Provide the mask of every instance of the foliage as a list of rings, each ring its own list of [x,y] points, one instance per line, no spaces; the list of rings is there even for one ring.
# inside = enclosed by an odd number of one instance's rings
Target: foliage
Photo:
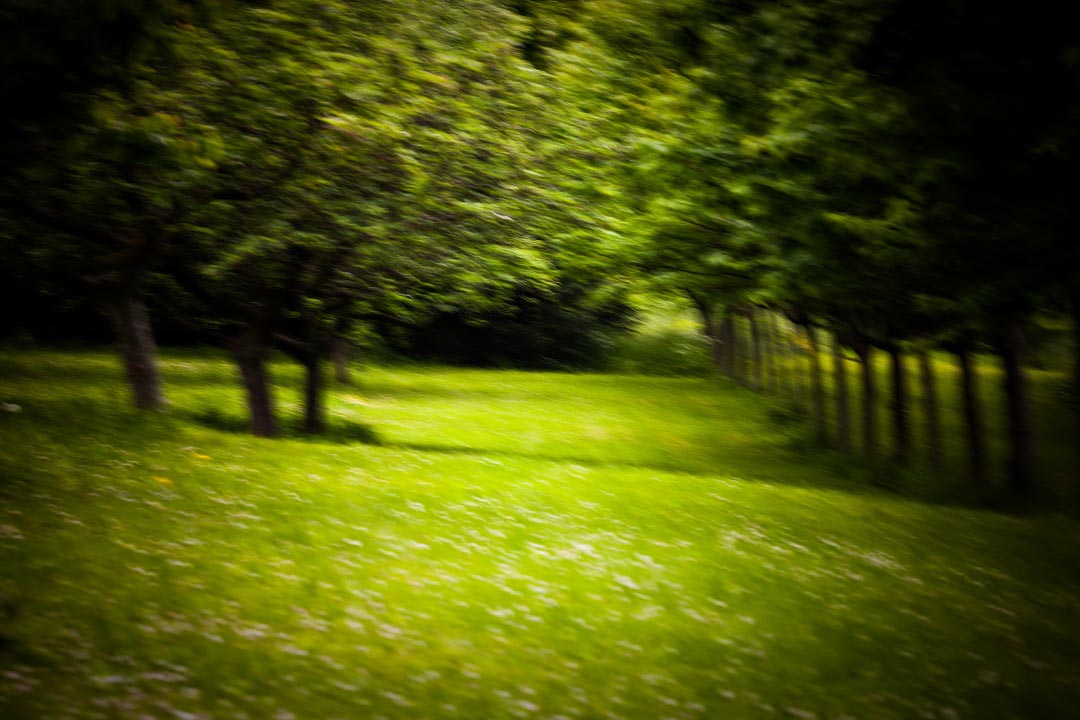
[[[875,346],[898,358],[910,349],[993,350],[1003,361],[1017,494],[1034,492],[1025,369],[1026,335],[1040,314],[1080,326],[1080,299],[1070,195],[1056,179],[1076,169],[1077,49],[1070,33],[1075,9],[1022,13],[960,0],[941,7],[923,0],[730,1],[680,0],[468,0],[451,3],[272,0],[260,3],[102,0],[86,4],[14,2],[4,17],[29,28],[2,58],[28,70],[5,82],[17,102],[2,143],[14,172],[1,189],[0,258],[9,268],[13,296],[35,294],[35,305],[101,304],[112,309],[138,406],[160,408],[145,297],[200,339],[211,336],[237,353],[255,406],[273,407],[260,366],[277,347],[308,367],[312,433],[319,429],[320,361],[334,349],[381,333],[473,362],[592,363],[622,320],[604,304],[635,291],[689,299],[700,314],[714,364],[730,374],[742,319],[751,329],[748,352],[761,372],[777,316],[812,334],[824,329],[864,359],[862,381],[873,380],[868,356]],[[899,361],[891,394],[898,437],[905,438],[908,393]],[[973,468],[979,455],[977,398],[968,391]],[[27,91],[36,78],[59,96],[56,102],[31,103]],[[822,422],[820,372],[816,373],[813,417]],[[876,418],[869,390],[862,417]],[[924,51],[915,40],[924,30],[932,45]],[[86,60],[67,75],[73,56]]]
[[[636,297],[641,319],[634,331],[621,337],[610,355],[609,369],[614,372],[662,376],[708,376],[713,369],[707,346],[701,332],[700,323],[692,318],[690,308],[685,305],[653,296]]]
[[[611,359],[619,339],[627,334],[634,320],[634,310],[622,295],[600,281],[589,285],[564,281],[546,292],[539,293],[525,289],[515,294],[505,307],[489,312],[464,311],[436,313],[416,324],[386,329],[380,333],[399,354],[409,357],[459,364],[544,369],[599,368]]]

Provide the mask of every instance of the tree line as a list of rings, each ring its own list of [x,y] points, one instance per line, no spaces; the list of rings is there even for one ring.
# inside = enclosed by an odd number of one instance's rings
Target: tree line
[[[338,1],[292,0],[18,1],[4,8],[4,90],[13,110],[3,119],[2,258],[39,297],[95,303],[111,316],[136,406],[156,409],[164,404],[146,298],[231,353],[241,374],[255,434],[279,431],[266,359],[282,350],[306,368],[305,428],[316,433],[324,427],[322,359],[341,354],[359,336],[407,325],[438,330],[440,316],[488,317],[546,296],[590,310],[570,317],[597,324],[630,288],[681,294],[697,309],[719,370],[750,384],[783,387],[791,333],[808,351],[811,413],[819,440],[851,449],[850,385],[860,384],[862,454],[881,457],[875,355],[889,356],[893,462],[908,464],[912,448],[908,357],[916,357],[929,425],[939,426],[931,352],[950,352],[960,364],[969,472],[975,485],[988,482],[976,355],[993,352],[1002,362],[1011,492],[1025,498],[1037,491],[1025,358],[1029,325],[1039,312],[1080,320],[1080,260],[1068,179],[1076,168],[1080,46],[1073,37],[1077,11],[1065,3],[1040,3],[1022,10],[962,0],[765,0],[582,0]],[[836,430],[827,438],[822,378],[832,366]],[[846,376],[849,355],[859,360],[859,379]]]
[[[620,75],[622,109],[636,147],[633,164],[625,168],[625,186],[637,194],[638,266],[657,286],[686,295],[698,310],[718,367],[735,377],[747,378],[735,359],[744,358],[761,373],[763,349],[778,317],[796,329],[808,351],[811,412],[819,441],[851,448],[845,355],[852,354],[860,363],[862,449],[868,458],[881,456],[877,406],[884,395],[874,376],[874,355],[884,352],[891,363],[888,398],[895,442],[891,460],[906,465],[911,456],[910,382],[905,356],[917,356],[929,425],[941,429],[931,351],[952,353],[960,365],[968,472],[977,487],[988,483],[984,413],[976,379],[977,353],[997,354],[1003,369],[1010,493],[1021,499],[1037,493],[1026,357],[1028,329],[1038,313],[1080,320],[1075,213],[1064,181],[1077,168],[1080,49],[1072,32],[1077,10],[1067,4],[1042,3],[1024,10],[967,2],[838,0],[745,3],[732,0],[661,3],[625,1],[606,6],[592,27]],[[836,435],[826,438],[822,335],[835,339]],[[940,431],[929,431],[932,466],[940,468]],[[747,324],[746,348],[739,347],[736,323]]]
[[[193,0],[58,2],[13,4],[6,11],[9,95],[18,101],[7,123],[3,153],[13,171],[3,186],[3,257],[37,296],[98,305],[110,316],[136,408],[159,409],[166,403],[147,298],[192,332],[228,350],[237,362],[255,435],[272,436],[280,430],[266,362],[274,349],[288,354],[306,369],[304,429],[315,434],[325,429],[322,359],[341,355],[356,336],[448,314],[482,318],[526,296],[567,296],[592,319],[621,292],[600,265],[603,258],[578,246],[610,224],[585,192],[572,191],[568,169],[585,166],[581,111],[529,57],[528,37],[538,27],[496,2],[316,2],[312,0],[213,2]]]

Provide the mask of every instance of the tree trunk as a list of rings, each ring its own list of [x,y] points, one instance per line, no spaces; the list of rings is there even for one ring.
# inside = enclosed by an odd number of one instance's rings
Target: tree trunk
[[[161,409],[166,403],[161,384],[151,323],[146,306],[140,294],[134,292],[112,305],[111,314],[121,353],[135,406],[140,409],[153,410]]]
[[[792,397],[795,404],[800,409],[807,408],[809,404],[807,400],[808,392],[807,374],[804,365],[804,349],[802,344],[803,336],[803,326],[799,324],[794,324],[792,332],[793,340],[793,352],[791,360],[792,383],[793,389]]]
[[[877,419],[877,394],[873,363],[873,347],[861,340],[854,346],[862,364],[862,449],[865,456],[872,459],[877,455],[878,438]]]
[[[813,360],[809,347],[810,342],[806,325],[798,325],[796,329],[796,335],[806,336],[805,341],[809,348],[804,349],[800,343],[795,353],[795,361],[796,383],[798,387],[799,407],[811,408],[813,401],[813,388],[812,384],[813,366]]]
[[[851,430],[849,396],[846,367],[845,360],[843,356],[843,347],[838,337],[834,337],[833,353],[835,388],[837,447],[844,451],[850,451],[852,446],[851,441]]]
[[[903,354],[898,346],[893,346],[888,349],[891,359],[892,381],[892,393],[890,399],[890,407],[894,429],[894,461],[901,466],[905,466],[909,463],[911,442],[908,392],[906,371]]]
[[[231,348],[238,364],[247,396],[247,402],[252,433],[259,437],[275,437],[278,433],[278,428],[269,378],[266,366],[267,349],[250,345],[239,345]]]
[[[751,338],[752,350],[752,366],[750,372],[750,382],[753,389],[760,391],[763,389],[763,377],[762,348],[760,327],[756,317],[757,313],[755,309],[751,307],[748,312],[748,318]]]
[[[316,355],[307,357],[303,361],[306,373],[305,377],[304,410],[304,432],[308,434],[322,434],[325,430],[325,413],[324,409],[322,365],[321,358]]]
[[[765,374],[764,381],[766,392],[778,394],[777,356],[772,311],[766,311],[761,318],[761,327],[764,352]]]
[[[726,349],[720,323],[714,321],[707,333],[707,335],[712,363],[722,374],[727,375],[726,360],[727,349]]]
[[[699,312],[702,330],[708,344],[712,365],[727,375],[725,366],[726,356],[726,351],[721,325],[717,321],[709,303],[697,296],[691,295],[691,300]]]
[[[733,378],[735,374],[735,363],[737,362],[735,325],[733,315],[730,310],[725,310],[719,322],[718,333],[722,343],[722,354],[721,361],[722,371],[728,376]]]
[[[1011,493],[1018,497],[1029,497],[1035,494],[1035,481],[1033,467],[1033,435],[1026,377],[1024,367],[1026,336],[1023,324],[1017,320],[1008,326],[1002,353],[1008,424],[1009,454],[1008,467]]]
[[[1080,292],[1074,295],[1072,303],[1073,318],[1073,361],[1072,398],[1075,410],[1075,428],[1076,432],[1074,436],[1076,449],[1080,453]]]
[[[742,368],[744,351],[740,337],[740,326],[736,312],[729,309],[725,314],[724,319],[725,335],[729,340],[727,356],[728,366],[731,378],[740,384],[744,383]]]
[[[810,363],[811,398],[811,410],[814,432],[814,437],[817,442],[824,445],[828,440],[825,412],[825,400],[818,346],[815,329],[810,325],[806,325],[806,333],[809,347]]]
[[[925,419],[925,431],[928,453],[928,464],[933,475],[940,477],[943,470],[943,451],[940,418],[935,380],[931,358],[929,352],[922,350],[919,354],[920,371]]]
[[[733,367],[733,376],[737,383],[744,387],[749,387],[750,366],[752,354],[741,312],[737,311],[733,318],[733,356],[734,360]]]
[[[784,318],[778,314],[774,319],[774,335],[776,339],[778,380],[779,390],[783,397],[793,402],[792,370],[789,364],[791,352],[791,345]]]
[[[341,385],[351,385],[351,379],[349,371],[349,344],[345,339],[338,337],[333,340],[330,351],[334,365],[334,372],[335,382]]]
[[[723,320],[712,317],[706,331],[712,363],[724,376],[730,376],[731,372],[728,363],[729,350]]]
[[[963,400],[963,412],[966,431],[970,478],[973,484],[978,487],[985,487],[987,483],[985,455],[985,445],[977,386],[975,364],[967,347],[961,347],[957,353],[961,368],[961,381]]]

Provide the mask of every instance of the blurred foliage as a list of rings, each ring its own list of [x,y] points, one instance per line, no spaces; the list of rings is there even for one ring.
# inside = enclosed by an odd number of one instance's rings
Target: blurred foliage
[[[211,340],[264,358],[276,347],[310,365],[341,339],[368,345],[380,331],[409,353],[490,363],[595,364],[621,322],[593,301],[641,291],[692,300],[713,340],[716,322],[764,306],[804,325],[827,328],[852,346],[971,348],[1013,357],[1015,328],[1028,327],[1038,363],[1063,362],[1042,352],[1036,319],[1080,316],[1080,276],[1070,191],[1058,179],[1076,174],[1079,47],[1072,33],[1077,8],[1059,4],[1040,12],[923,0],[765,0],[464,0],[457,2],[311,0],[20,2],[6,4],[5,90],[15,101],[0,139],[10,171],[0,183],[0,254],[7,304],[31,307],[7,321],[8,328],[50,338],[49,313],[149,302],[166,336]],[[641,364],[685,367],[675,356]]]
[[[585,192],[584,170],[602,157],[582,136],[590,126],[584,110],[519,55],[522,38],[531,33],[553,48],[560,33],[537,30],[548,15],[534,13],[532,24],[487,2],[366,4],[285,1],[222,5],[176,16],[165,45],[132,56],[84,88],[82,114],[70,120],[50,155],[18,166],[20,173],[6,187],[4,245],[16,294],[32,296],[37,305],[102,302],[149,292],[171,315],[163,324],[188,328],[165,336],[234,338],[257,329],[263,346],[286,334],[289,343],[319,350],[331,336],[361,335],[378,319],[420,323],[429,314],[496,314],[522,292],[541,296],[555,285],[556,264],[564,285],[583,272],[595,284],[608,255],[589,247],[614,221],[595,196],[614,197],[613,185]],[[41,319],[26,313],[12,324],[49,337]],[[29,230],[39,238],[32,248],[19,241]],[[163,22],[148,10],[147,25]]]
[[[434,314],[415,324],[385,328],[379,333],[397,354],[413,358],[468,365],[546,369],[598,368],[606,365],[620,349],[620,339],[628,334],[635,319],[635,311],[621,292],[598,282],[589,285],[573,282],[562,282],[548,292],[540,293],[524,289],[514,294],[507,305],[494,312],[448,311]]]
[[[700,376],[708,374],[713,368],[708,349],[698,321],[693,318],[692,309],[684,302],[669,300],[653,295],[640,295],[634,299],[642,319],[632,332],[620,337],[611,353],[608,368],[614,372],[662,376]]]
[[[117,410],[118,385],[100,377],[101,361],[40,354],[5,360],[12,397],[28,407],[0,415],[15,439],[1,458],[22,503],[0,530],[0,542],[21,543],[24,519],[72,535],[61,545],[81,552],[91,519],[151,537],[162,525],[163,502],[180,501],[172,546],[153,549],[165,579],[183,576],[165,550],[207,555],[183,538],[194,522],[223,543],[221,497],[183,496],[226,489],[269,515],[250,557],[272,556],[285,541],[315,552],[303,588],[263,618],[269,628],[340,577],[385,583],[415,611],[413,585],[383,576],[386,564],[328,566],[326,550],[340,540],[323,511],[352,513],[359,523],[407,518],[394,488],[379,503],[338,501],[372,478],[470,498],[506,461],[524,473],[566,476],[542,486],[581,537],[570,556],[592,563],[592,544],[619,517],[700,536],[706,565],[724,528],[700,504],[719,488],[750,513],[722,551],[750,582],[716,605],[710,579],[677,598],[672,582],[645,608],[634,598],[662,568],[640,552],[587,579],[567,576],[567,608],[593,597],[637,620],[681,608],[621,651],[647,655],[656,674],[675,663],[695,689],[659,708],[651,680],[618,689],[643,716],[657,716],[700,694],[726,713],[724,677],[705,677],[693,659],[703,651],[763,693],[776,690],[775,657],[791,658],[788,688],[824,716],[850,698],[879,713],[884,682],[899,696],[927,698],[902,713],[949,716],[966,711],[1054,717],[1074,706],[1076,652],[1043,660],[1004,654],[987,670],[988,649],[1019,637],[1001,624],[1001,606],[1018,607],[1037,642],[1056,643],[1075,589],[1060,593],[1060,571],[1076,562],[1032,563],[1043,552],[1076,553],[1068,543],[1035,541],[1000,518],[881,503],[868,483],[948,499],[992,496],[1002,478],[957,492],[938,475],[793,451],[822,445],[797,429],[798,409],[763,411],[749,394],[689,375],[704,375],[720,357],[716,320],[750,326],[758,308],[857,350],[862,361],[863,440],[887,409],[869,390],[886,367],[869,349],[960,352],[979,361],[964,377],[1000,387],[980,413],[970,391],[964,428],[956,392],[941,395],[942,427],[976,445],[983,424],[994,461],[1007,457],[1016,489],[1030,492],[1031,437],[1046,437],[1047,501],[1076,490],[1060,401],[1080,397],[1080,259],[1072,184],[1080,158],[1080,4],[1041,2],[1029,7],[958,0],[11,0],[0,6],[0,299],[3,336],[47,341],[108,338],[95,312],[111,312],[137,406],[163,408],[153,337],[229,348],[240,366],[253,431],[276,435],[274,389],[290,435],[326,431],[340,453],[359,440],[372,455],[320,455],[319,445],[252,445],[239,437],[241,390],[221,363],[200,358],[166,362],[166,374],[184,383],[172,414],[143,419]],[[48,638],[43,674],[63,687],[113,687],[112,665],[127,657],[132,608],[172,587],[147,570],[127,602],[109,605],[96,595],[132,560],[111,543],[102,562],[75,563],[78,582],[55,592],[57,548],[34,558],[46,612],[34,615],[18,652],[72,620],[84,633]],[[325,398],[342,419],[320,424],[323,360],[350,345],[440,361],[539,368],[614,368],[639,377],[579,380],[483,373],[375,374],[376,384]],[[373,650],[397,680],[419,676],[439,624],[494,676],[544,685],[574,713],[589,713],[570,678],[530,677],[533,645],[513,644],[484,655],[492,638],[453,625],[458,606],[428,602],[433,613],[411,617],[421,653]],[[257,683],[234,694],[258,715],[316,693],[336,713],[336,697],[306,665],[313,624],[233,674]],[[844,632],[834,674],[852,692],[838,694],[790,647],[746,673],[771,643],[832,633],[856,617],[863,607],[879,646],[934,656],[918,668],[857,647],[860,635]],[[734,663],[726,642],[704,651],[700,623],[732,602],[764,613],[781,631],[749,639]],[[488,579],[487,560],[514,554],[522,530],[557,533],[509,507],[472,523],[509,532],[463,562]],[[925,642],[922,614],[894,617],[895,598],[915,587],[939,638],[985,616],[997,643]],[[161,635],[137,640],[218,680],[231,659]],[[824,591],[807,594],[785,579],[779,604],[760,574],[769,555]],[[788,627],[791,604],[847,594],[850,607],[813,607],[818,627]],[[875,498],[868,503],[812,493],[778,495],[771,486],[836,484]],[[228,568],[197,595],[210,605],[250,581]],[[402,715],[403,696],[354,687],[375,713]],[[237,453],[217,473],[187,448],[197,440]],[[941,707],[939,667],[958,668],[981,685],[949,684],[957,696]],[[1002,553],[1002,571],[971,566],[971,539]],[[350,642],[315,656],[330,668],[373,649]],[[452,687],[468,718],[493,715],[461,682]],[[304,393],[275,381],[269,370],[296,381],[296,369],[276,362],[282,350],[304,367]],[[793,377],[817,351],[812,338],[782,359]],[[911,413],[893,381],[894,435],[905,436]],[[558,602],[527,614],[576,633]],[[29,696],[28,706],[81,708],[64,692]],[[164,451],[184,477],[140,476]],[[741,688],[736,715],[777,710]],[[958,368],[938,353],[923,359],[955,388]],[[851,517],[831,526],[848,545],[817,542],[837,508]],[[219,698],[189,687],[177,704],[194,710]],[[611,661],[612,642],[590,649],[567,663]],[[778,521],[796,541],[780,546],[759,527]],[[463,582],[449,591],[465,608],[480,584]],[[1016,691],[1026,681],[1046,690],[1036,708]],[[298,492],[312,501],[306,530],[295,521]],[[949,443],[943,468],[959,468],[965,446]],[[312,481],[321,466],[337,476],[335,493]],[[410,579],[431,565],[413,557],[398,569]],[[860,572],[821,572],[838,554]],[[99,628],[79,625],[87,609],[107,613]],[[1070,355],[1077,373],[1070,386],[1056,371]],[[579,481],[591,472],[611,473],[592,491]],[[877,666],[855,677],[849,667],[872,656]],[[78,674],[54,659],[73,648]],[[440,546],[446,559],[473,540]],[[966,563],[978,591],[953,571]],[[762,484],[714,475],[717,466]],[[814,373],[818,401],[831,386]],[[439,515],[455,522],[477,506]],[[509,713],[541,709],[523,699]],[[589,514],[612,502],[612,518]],[[139,708],[185,716],[187,709]]]

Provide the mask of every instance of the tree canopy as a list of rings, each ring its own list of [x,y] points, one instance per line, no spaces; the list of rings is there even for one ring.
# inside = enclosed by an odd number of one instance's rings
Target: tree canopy
[[[3,89],[12,109],[3,120],[2,249],[13,300],[31,296],[40,308],[92,303],[107,310],[121,344],[137,406],[159,408],[166,400],[155,369],[152,324],[163,321],[231,349],[243,371],[259,434],[276,431],[264,360],[275,348],[294,356],[309,372],[309,430],[321,428],[319,361],[346,342],[378,335],[407,350],[440,333],[523,322],[515,359],[584,358],[631,322],[631,293],[679,295],[699,311],[719,367],[736,376],[739,327],[748,323],[751,355],[798,326],[814,349],[821,330],[862,360],[865,403],[873,400],[870,354],[876,347],[893,357],[893,419],[900,446],[907,429],[903,353],[940,348],[963,356],[986,349],[1003,359],[1013,450],[1010,468],[1017,493],[1033,491],[1023,368],[1026,331],[1037,314],[1080,315],[1080,285],[1067,178],[1077,163],[1078,62],[1074,10],[1058,3],[1028,12],[969,2],[617,0],[427,2],[264,1],[54,2],[6,5]]]

